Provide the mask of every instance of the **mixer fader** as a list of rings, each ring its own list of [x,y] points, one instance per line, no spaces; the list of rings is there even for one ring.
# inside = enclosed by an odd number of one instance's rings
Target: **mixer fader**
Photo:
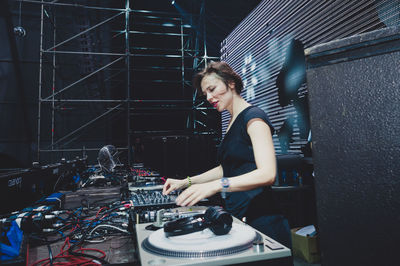
[[[133,192],[131,194],[131,198],[134,207],[151,207],[155,206],[176,205],[175,201],[177,196],[176,194],[163,195],[161,190],[140,190],[140,189]]]

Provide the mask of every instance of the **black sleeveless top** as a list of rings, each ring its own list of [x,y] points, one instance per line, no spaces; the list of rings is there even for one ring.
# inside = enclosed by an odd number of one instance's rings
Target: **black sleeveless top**
[[[257,169],[250,137],[247,132],[247,125],[250,120],[254,118],[260,118],[269,126],[273,135],[273,127],[266,114],[262,109],[254,106],[249,106],[238,115],[222,141],[218,150],[218,162],[222,165],[224,177],[233,177],[247,173]],[[269,214],[277,214],[276,205],[273,201],[270,187],[261,187],[248,191],[234,192],[226,193],[225,206],[226,210],[236,217],[240,219],[245,216],[250,221],[262,215]]]

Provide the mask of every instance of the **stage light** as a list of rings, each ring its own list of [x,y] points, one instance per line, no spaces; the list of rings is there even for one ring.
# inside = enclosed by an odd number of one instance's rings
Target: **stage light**
[[[171,1],[171,4],[174,5],[175,4],[175,0]]]
[[[14,34],[20,37],[22,37],[26,36],[26,31],[21,25],[22,3],[21,1],[19,4],[19,7],[18,26],[14,27]]]
[[[16,26],[18,27],[14,27],[14,34],[15,34],[20,37],[22,37],[26,36],[26,30],[21,26]]]

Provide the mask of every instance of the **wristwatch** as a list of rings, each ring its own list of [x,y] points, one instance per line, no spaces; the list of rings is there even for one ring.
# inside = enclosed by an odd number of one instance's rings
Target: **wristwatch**
[[[229,179],[225,177],[224,177],[222,178],[221,179],[222,190],[221,192],[221,196],[224,200],[226,197],[226,193],[228,190],[230,183],[229,184]]]

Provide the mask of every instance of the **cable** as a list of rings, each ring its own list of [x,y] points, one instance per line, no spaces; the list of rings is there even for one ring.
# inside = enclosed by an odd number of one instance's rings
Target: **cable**
[[[49,257],[50,265],[52,266],[53,264],[53,257],[51,248],[50,244],[47,244],[48,249],[49,253]]]
[[[106,256],[104,252],[100,250],[83,248],[81,245],[86,242],[89,243],[100,243],[106,241],[109,236],[132,235],[129,231],[121,227],[121,218],[124,222],[127,214],[126,210],[133,206],[127,201],[116,201],[94,208],[95,203],[90,206],[88,201],[83,200],[80,207],[63,211],[60,216],[55,217],[59,226],[53,226],[53,230],[48,232],[32,233],[31,238],[46,244],[49,252],[49,257],[36,262],[32,265],[82,265],[109,264],[105,259]],[[55,257],[50,245],[61,240],[65,240],[59,252]],[[94,251],[102,254],[99,256],[85,253],[88,251]],[[57,239],[48,240],[47,236],[55,233]],[[51,213],[54,215],[61,213]]]
[[[53,187],[53,192],[57,191],[56,190],[56,188],[60,180],[64,178],[64,173],[60,175],[57,180]]]
[[[86,242],[91,243],[101,243],[107,240],[107,238],[103,236],[102,235],[102,239],[100,240],[85,240]]]
[[[30,249],[29,242],[29,234],[27,240],[26,255],[26,266],[28,266],[29,258],[29,247]]]
[[[22,1],[20,1],[19,8],[19,21],[18,19],[19,23],[18,25],[21,26],[21,15],[22,11],[21,13],[22,9]]]
[[[97,226],[93,229],[92,230],[89,234],[90,235],[99,228],[103,227],[107,227],[120,231],[124,233],[130,234],[130,232],[121,228],[115,226],[109,225],[99,225]]]
[[[81,248],[77,249],[77,252],[72,252],[72,255],[68,255],[71,248],[70,240],[67,236],[62,246],[58,255],[51,260],[50,257],[35,262],[31,265],[37,265],[43,262],[43,265],[47,265],[48,263],[57,259],[66,259],[66,262],[57,262],[57,265],[98,265],[94,260],[101,262],[105,264],[109,263],[103,259],[106,257],[105,252],[99,249],[89,248]],[[102,255],[99,257],[89,254],[85,254],[84,251],[94,251]],[[81,257],[89,257],[93,260],[89,260]],[[65,250],[65,248],[67,245],[69,249]]]

